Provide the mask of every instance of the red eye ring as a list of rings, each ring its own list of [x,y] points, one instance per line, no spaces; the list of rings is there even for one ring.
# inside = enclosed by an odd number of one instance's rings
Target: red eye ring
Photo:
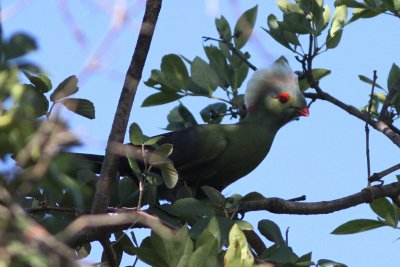
[[[284,104],[288,102],[290,98],[289,94],[285,92],[284,92],[280,94],[276,97],[280,103]]]

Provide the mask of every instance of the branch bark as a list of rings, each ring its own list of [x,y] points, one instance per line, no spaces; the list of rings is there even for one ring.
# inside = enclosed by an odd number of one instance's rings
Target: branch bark
[[[162,0],[148,0],[146,4],[146,8],[139,35],[134,52],[133,56],[126,74],[124,83],[117,108],[109,137],[107,143],[105,157],[99,179],[96,186],[96,191],[92,207],[92,213],[102,213],[106,212],[111,196],[111,190],[116,179],[117,169],[119,160],[119,156],[112,153],[112,148],[115,143],[122,143],[125,135],[129,117],[139,82],[141,80],[143,68],[149,51],[151,42],[155,27],[161,7]]]
[[[352,115],[366,122],[371,126],[378,131],[382,133],[392,141],[396,145],[400,148],[400,135],[393,131],[390,126],[386,123],[382,121],[377,121],[370,119],[368,115],[361,112],[355,107],[347,104],[337,99],[329,94],[325,92],[318,86],[314,89],[318,89],[318,93],[304,93],[305,96],[311,98],[315,99],[315,98],[327,101],[337,106]]]
[[[243,203],[237,212],[242,213],[252,211],[259,211],[263,210],[278,214],[286,214],[309,215],[326,214],[331,213],[356,206],[363,203],[369,203],[375,199],[383,197],[389,197],[393,198],[400,195],[400,183],[396,182],[387,185],[367,188],[358,193],[334,200],[317,202],[295,202],[289,201],[279,198],[268,198],[263,200],[253,201],[248,201]]]

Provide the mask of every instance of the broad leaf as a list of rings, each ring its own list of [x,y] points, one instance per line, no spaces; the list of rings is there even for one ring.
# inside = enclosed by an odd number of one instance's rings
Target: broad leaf
[[[380,221],[373,220],[367,219],[357,219],[345,223],[336,228],[331,234],[338,234],[336,235],[343,234],[352,234],[370,230],[384,226],[386,226],[386,224]]]
[[[258,7],[257,5],[252,8],[244,12],[240,17],[237,22],[235,26],[234,33],[234,39],[235,47],[238,49],[242,48],[247,42],[251,35],[252,34],[255,23],[257,16]]]
[[[151,95],[146,98],[143,102],[141,106],[143,107],[147,107],[151,106],[160,105],[172,102],[179,99],[185,96],[174,92],[170,92],[162,91],[164,92],[159,92]]]
[[[25,75],[34,86],[42,93],[46,93],[51,90],[52,86],[50,79],[46,76],[42,74],[37,76],[32,75],[25,71],[23,72]]]
[[[77,76],[73,75],[67,78],[58,85],[54,91],[50,96],[50,101],[55,102],[61,99],[69,96],[75,94],[80,89],[77,87],[78,81]]]
[[[229,24],[225,17],[224,16],[220,16],[222,17],[218,19],[217,17],[215,20],[215,24],[218,32],[221,39],[229,41],[232,37],[231,29]]]
[[[191,65],[191,77],[194,83],[203,88],[211,95],[212,92],[216,90],[216,89],[221,83],[221,82],[218,76],[214,70],[205,61],[199,57],[196,57],[193,61]]]
[[[400,68],[394,63],[393,63],[388,76],[387,82],[387,86],[389,90],[398,90],[400,86],[398,83],[398,87],[394,88],[394,87],[396,83],[400,78]]]
[[[384,219],[387,223],[393,227],[396,227],[398,222],[396,216],[395,211],[393,206],[387,199],[383,197],[384,198],[375,199],[370,205],[371,209],[379,216]]]
[[[270,220],[265,219],[258,222],[258,229],[262,235],[263,235],[269,240],[276,243],[277,244],[283,244],[285,243],[279,227],[277,224]]]
[[[152,154],[149,160],[149,163],[153,165],[158,165],[166,163],[168,157],[173,151],[173,145],[169,144],[163,144],[157,148]]]
[[[92,102],[86,99],[72,98],[64,98],[57,102],[63,104],[66,108],[75,113],[82,116],[90,119],[94,119],[95,117],[95,108]]]
[[[10,39],[5,44],[4,50],[5,56],[7,60],[19,57],[28,54],[28,53],[37,49],[37,45],[35,40],[30,36],[24,33],[18,33],[13,35],[12,35]]]
[[[229,234],[229,245],[224,257],[225,266],[230,267],[234,267],[238,266],[245,267],[252,267],[254,263],[254,258],[251,252],[245,236],[238,226],[238,225],[234,224]]]
[[[178,173],[177,171],[171,162],[166,162],[160,165],[159,165],[164,183],[167,188],[174,188],[176,184],[178,181]]]
[[[220,124],[227,111],[227,105],[224,103],[215,103],[207,106],[199,112],[204,122],[211,124]]]
[[[369,78],[363,75],[358,75],[359,79],[364,82],[371,85],[373,84],[373,80],[372,80]],[[375,86],[378,88],[383,89],[380,85],[375,82]]]
[[[145,138],[142,131],[140,127],[137,123],[132,123],[129,128],[129,138],[131,143],[135,145],[141,145],[144,143],[145,139]]]
[[[208,186],[202,186],[201,189],[206,195],[207,197],[213,204],[221,206],[225,205],[226,200],[224,196],[216,189]]]

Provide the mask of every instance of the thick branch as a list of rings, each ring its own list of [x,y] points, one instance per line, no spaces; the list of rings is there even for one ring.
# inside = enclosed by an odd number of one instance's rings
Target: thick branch
[[[338,199],[329,201],[313,202],[293,202],[278,198],[268,198],[260,201],[252,201],[244,202],[239,209],[239,212],[259,211],[263,210],[278,214],[288,214],[307,215],[326,214],[345,209],[364,203],[369,203],[375,199],[383,197],[389,197],[393,198],[400,195],[400,183],[397,182],[383,186],[367,188],[358,193]]]
[[[105,156],[100,176],[96,186],[96,191],[92,208],[92,213],[102,213],[106,211],[110,201],[111,193],[116,177],[119,156],[112,153],[112,146],[116,143],[122,143],[125,135],[130,113],[139,82],[141,80],[143,68],[145,63],[150,46],[155,27],[161,7],[162,0],[148,0],[139,35],[131,62],[127,72],[115,115],[111,131],[108,139]]]
[[[70,224],[65,230],[57,235],[58,239],[63,241],[72,247],[76,247],[77,245],[96,240],[100,240],[115,232],[125,230],[131,228],[150,228],[164,238],[168,238],[177,228],[174,226],[160,220],[159,218],[142,211],[133,211],[110,215],[106,214],[102,215],[83,215]]]

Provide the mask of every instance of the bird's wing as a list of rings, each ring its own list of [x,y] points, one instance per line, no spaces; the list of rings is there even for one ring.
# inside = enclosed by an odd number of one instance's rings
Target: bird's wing
[[[212,166],[212,162],[222,154],[226,149],[228,144],[228,140],[220,129],[221,125],[200,125],[202,126],[190,127],[181,131],[166,133],[158,143],[159,144],[169,143],[173,145],[173,152],[170,157],[173,162],[175,167],[178,171],[184,180],[206,179],[216,173],[216,171]]]

